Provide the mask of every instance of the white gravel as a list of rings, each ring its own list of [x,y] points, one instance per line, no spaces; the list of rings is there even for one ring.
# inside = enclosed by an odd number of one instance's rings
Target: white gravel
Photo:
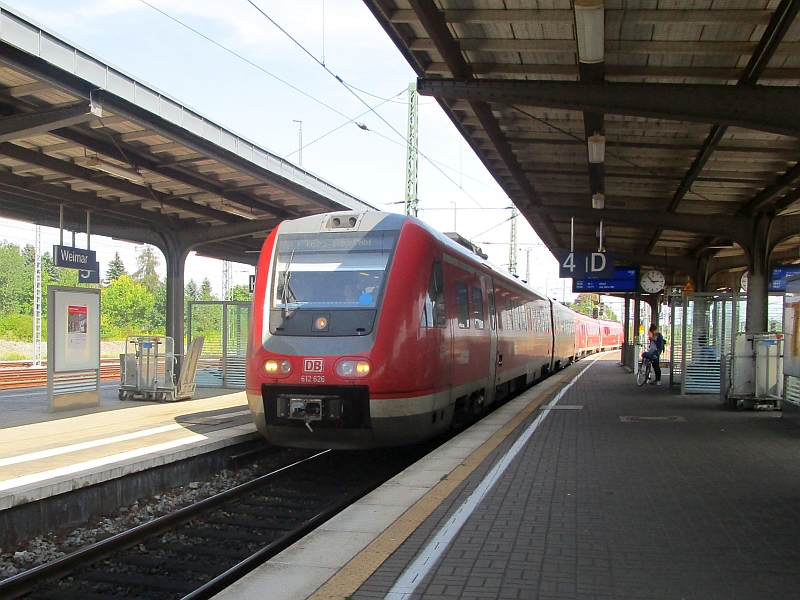
[[[56,559],[87,544],[91,544],[159,517],[251,480],[258,466],[256,462],[251,468],[245,468],[234,471],[224,470],[207,482],[193,482],[164,494],[157,495],[134,502],[131,506],[120,508],[118,515],[110,517],[97,517],[82,527],[69,532],[58,532],[35,538],[15,548],[7,549],[0,549],[0,580],[7,578],[34,567]]]

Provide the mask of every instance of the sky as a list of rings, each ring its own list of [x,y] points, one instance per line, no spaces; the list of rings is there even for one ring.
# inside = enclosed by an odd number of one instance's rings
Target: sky
[[[383,210],[404,212],[408,85],[416,75],[361,0],[252,0],[270,19],[261,14],[248,0],[5,0],[9,6],[109,64],[154,87],[220,125],[297,164],[302,120],[302,167]],[[441,231],[457,231],[483,248],[493,263],[508,267],[511,203],[433,99],[420,96],[419,123],[419,217]],[[518,274],[525,279],[528,248],[530,251],[530,284],[553,298],[572,300],[570,281],[558,280],[558,264],[522,216],[518,220]],[[92,235],[91,249],[97,250],[102,274],[117,251],[130,272],[134,271],[138,246]],[[186,263],[186,280],[209,278],[217,295],[222,290],[222,263],[191,255]],[[18,244],[33,243],[33,226],[0,219],[0,238]],[[233,284],[246,284],[252,267],[233,264]],[[42,243],[45,250],[58,241],[58,231],[43,228]],[[85,235],[77,235],[77,246],[85,247]]]

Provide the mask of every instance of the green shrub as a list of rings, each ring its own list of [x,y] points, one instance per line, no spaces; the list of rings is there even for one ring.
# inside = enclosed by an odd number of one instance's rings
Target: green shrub
[[[22,341],[31,342],[33,335],[33,319],[31,315],[19,314],[10,314],[0,318],[0,337],[7,340],[14,341]]]

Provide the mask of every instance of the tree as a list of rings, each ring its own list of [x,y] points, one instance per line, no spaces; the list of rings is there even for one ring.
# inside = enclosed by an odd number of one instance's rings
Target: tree
[[[250,293],[248,285],[235,285],[231,290],[230,294],[231,300],[236,301],[244,301],[248,302],[252,300],[252,296]]]
[[[166,333],[166,317],[167,289],[166,282],[159,282],[154,298],[153,310],[151,311],[150,322],[150,327],[149,331],[155,333]]]
[[[186,301],[194,301],[198,300],[200,295],[200,291],[196,283],[191,278],[185,287],[185,293],[184,293]]]
[[[118,279],[114,280],[102,292],[101,330],[104,337],[111,338],[148,332],[154,304],[154,298],[144,285],[136,282],[126,275],[121,275]]]
[[[217,301],[218,299],[213,293],[210,282],[208,278],[204,278],[201,284],[199,296],[198,300],[205,301]]]
[[[151,294],[155,295],[160,280],[157,270],[160,264],[160,260],[156,253],[156,249],[152,246],[146,245],[137,255],[137,269],[133,276],[134,281],[143,285]]]
[[[124,264],[120,257],[118,252],[115,252],[115,256],[109,263],[106,275],[106,280],[109,284],[113,281],[117,280],[120,276],[127,274]]]
[[[31,314],[33,302],[33,271],[32,264],[27,264],[26,258],[21,248],[14,244],[3,241],[0,245],[0,313],[5,315],[14,314]]]

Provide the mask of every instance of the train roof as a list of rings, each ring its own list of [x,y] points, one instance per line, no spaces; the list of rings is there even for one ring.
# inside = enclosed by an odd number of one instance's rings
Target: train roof
[[[593,321],[619,324],[615,321],[602,321],[577,312],[562,303],[547,297],[531,287],[528,283],[515,277],[506,270],[490,262],[478,246],[456,233],[443,233],[416,217],[381,211],[365,211],[342,211],[313,215],[282,222],[280,226],[280,234],[295,233],[341,232],[371,230],[399,231],[406,222],[412,222],[428,232],[450,250],[475,267],[482,267],[491,271],[506,283],[521,288],[527,293],[549,301],[557,309],[567,311]]]

